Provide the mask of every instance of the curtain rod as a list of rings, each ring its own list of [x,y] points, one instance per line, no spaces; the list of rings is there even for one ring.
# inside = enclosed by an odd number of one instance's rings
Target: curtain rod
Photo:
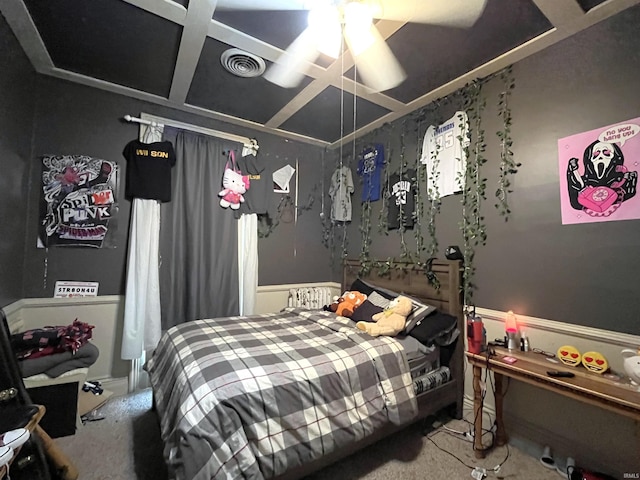
[[[124,116],[125,121],[158,127],[168,126],[216,137],[236,142],[241,143],[255,155],[259,147],[256,139],[252,139],[242,136],[194,125],[173,120],[148,114],[142,113],[140,118],[135,117],[128,114]]]

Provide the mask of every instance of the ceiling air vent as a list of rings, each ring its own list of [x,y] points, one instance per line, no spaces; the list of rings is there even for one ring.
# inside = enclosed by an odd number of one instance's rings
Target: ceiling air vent
[[[263,59],[257,56],[242,50],[236,48],[232,48],[223,52],[221,56],[221,62],[225,69],[234,75],[247,78],[260,76],[265,70],[265,63]]]

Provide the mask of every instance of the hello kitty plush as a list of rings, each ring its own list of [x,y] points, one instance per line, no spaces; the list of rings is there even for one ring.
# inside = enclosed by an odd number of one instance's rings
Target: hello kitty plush
[[[230,153],[231,166],[228,162],[223,175],[222,184],[224,189],[217,194],[221,197],[220,202],[221,207],[225,208],[229,207],[235,210],[239,209],[241,203],[245,201],[243,195],[246,192],[250,185],[249,176],[243,176],[240,171],[239,172],[235,166],[235,162],[233,152]]]

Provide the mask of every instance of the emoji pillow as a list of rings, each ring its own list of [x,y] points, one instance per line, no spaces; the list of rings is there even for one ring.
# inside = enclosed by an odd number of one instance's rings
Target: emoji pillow
[[[582,363],[587,370],[600,374],[604,373],[609,369],[608,363],[606,359],[601,353],[593,351],[589,351],[582,355]]]
[[[561,362],[567,365],[572,366],[578,366],[581,362],[581,355],[579,351],[574,347],[569,345],[565,345],[560,347],[557,352],[557,355]]]

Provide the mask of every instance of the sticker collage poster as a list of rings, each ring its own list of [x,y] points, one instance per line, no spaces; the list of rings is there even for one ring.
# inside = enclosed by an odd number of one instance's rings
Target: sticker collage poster
[[[558,141],[560,189],[562,225],[639,219],[640,215],[640,196],[636,195],[638,176],[640,169],[640,117],[563,138]]]
[[[116,196],[118,181],[117,163],[82,155],[59,155],[57,156],[43,156],[42,161],[42,191],[40,211],[40,224],[38,242],[38,247],[69,246],[102,248],[116,246],[113,240],[116,224],[115,215],[118,208]]]

